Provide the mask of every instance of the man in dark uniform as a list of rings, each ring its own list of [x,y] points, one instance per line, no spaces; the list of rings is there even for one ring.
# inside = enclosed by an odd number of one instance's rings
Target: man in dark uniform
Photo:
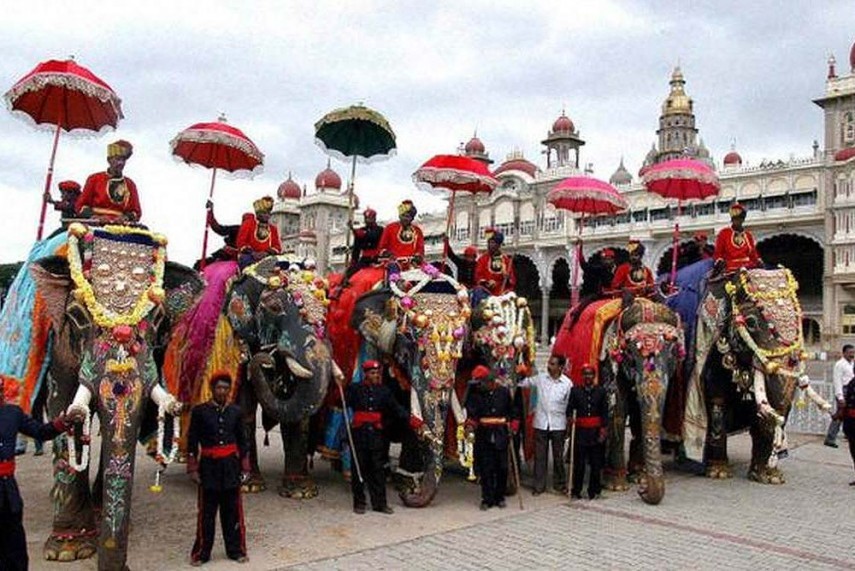
[[[351,477],[354,512],[358,514],[364,514],[366,510],[365,484],[367,484],[373,510],[385,514],[393,513],[392,508],[387,504],[385,475],[386,443],[383,428],[390,423],[389,414],[400,420],[408,421],[410,415],[394,398],[389,388],[382,384],[380,363],[375,360],[368,360],[363,363],[363,379],[361,383],[350,384],[347,389],[346,396],[347,404],[352,411],[351,421],[354,452],[354,461],[358,463],[358,473]]]
[[[360,269],[374,265],[377,262],[379,253],[378,246],[385,227],[378,225],[376,219],[378,214],[373,209],[369,208],[363,212],[365,224],[362,228],[353,228],[351,222],[351,228],[354,238],[351,261],[350,265],[347,269],[345,276],[345,280],[347,280]]]
[[[198,485],[198,511],[196,539],[191,554],[191,565],[198,566],[210,560],[214,537],[216,515],[219,510],[227,556],[241,564],[248,561],[245,539],[245,530],[240,486],[242,481],[247,478],[250,470],[247,441],[243,428],[240,407],[227,403],[232,381],[228,373],[218,373],[211,378],[212,400],[193,408],[188,435],[188,451],[187,472]]]
[[[582,386],[573,385],[567,407],[568,427],[572,421],[575,411],[575,434],[573,450],[573,467],[571,497],[580,500],[586,467],[590,465],[590,474],[588,486],[588,498],[593,499],[599,497],[602,491],[601,474],[604,460],[608,407],[607,396],[604,388],[595,384],[595,369],[587,363],[582,366]]]
[[[25,533],[22,522],[23,504],[15,476],[15,455],[16,437],[19,432],[28,436],[42,440],[52,439],[70,426],[63,414],[51,423],[44,424],[25,414],[19,406],[5,403],[3,378],[0,376],[0,570],[25,570],[29,567]]]
[[[508,388],[498,384],[492,372],[486,366],[478,365],[473,369],[472,379],[479,382],[478,388],[470,393],[466,399],[467,429],[475,431],[474,459],[481,483],[482,495],[480,509],[485,510],[495,506],[502,508],[506,507],[505,494],[507,484],[509,455],[508,451],[509,441],[519,428],[519,412]]]
[[[855,380],[848,382],[844,391],[844,406],[838,409],[838,413],[842,418],[842,424],[844,433],[848,441],[848,445],[851,459],[855,468]],[[849,486],[855,486],[855,479],[849,483]]]
[[[466,287],[471,291],[475,286],[475,273],[477,258],[477,248],[474,246],[467,246],[464,250],[462,256],[457,255],[451,247],[449,241],[448,237],[444,235],[443,238],[444,246],[447,256],[455,265],[457,269],[457,273],[456,278],[458,282]]]

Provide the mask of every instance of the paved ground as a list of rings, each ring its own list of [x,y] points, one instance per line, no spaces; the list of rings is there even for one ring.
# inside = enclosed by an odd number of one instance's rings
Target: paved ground
[[[315,472],[323,490],[319,499],[303,502],[281,499],[273,490],[246,497],[250,569],[469,569],[576,568],[593,564],[599,568],[668,569],[814,569],[855,568],[855,489],[846,485],[854,476],[845,446],[837,450],[822,446],[818,437],[791,437],[791,455],[783,464],[789,480],[784,487],[771,487],[750,483],[744,477],[748,456],[747,438],[739,435],[730,442],[736,477],[727,481],[713,481],[671,468],[667,473],[667,494],[660,506],[644,505],[635,493],[610,494],[602,500],[569,502],[551,493],[535,498],[524,492],[525,510],[520,511],[515,497],[504,510],[478,511],[478,488],[449,473],[433,506],[418,511],[398,506],[393,516],[370,513],[359,517],[351,512],[349,492],[323,461],[316,462]],[[189,569],[187,557],[194,532],[195,493],[181,470],[169,469],[162,494],[152,494],[147,489],[153,475],[152,462],[141,458],[137,464],[130,563],[132,569]],[[40,560],[42,541],[50,529],[49,472],[45,458],[22,457],[19,475],[27,505],[25,517],[33,569],[71,571],[96,569],[94,561],[50,565]],[[278,439],[273,435],[270,447],[262,450],[265,476],[274,487],[280,465]],[[212,562],[203,568],[213,570],[238,569],[235,564],[224,559],[219,537]]]

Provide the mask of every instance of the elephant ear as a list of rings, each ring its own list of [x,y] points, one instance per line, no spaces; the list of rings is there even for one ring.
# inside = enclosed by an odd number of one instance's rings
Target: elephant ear
[[[47,314],[55,330],[60,330],[65,316],[67,297],[73,286],[67,259],[60,256],[42,258],[30,264],[29,268],[37,287],[37,292],[44,300]]]
[[[177,263],[167,261],[164,271],[163,287],[167,294],[164,306],[170,322],[177,323],[181,318],[196,302],[204,291],[205,283],[201,276],[193,269]]]

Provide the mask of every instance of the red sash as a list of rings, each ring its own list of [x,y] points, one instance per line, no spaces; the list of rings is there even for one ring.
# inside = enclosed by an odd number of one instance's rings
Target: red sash
[[[379,429],[382,428],[382,416],[380,412],[362,411],[355,411],[353,418],[353,427],[358,428],[364,425],[371,425],[375,428]]]
[[[598,428],[602,426],[602,418],[598,416],[594,416],[590,417],[581,417],[576,419],[575,422],[576,426],[580,428]]]
[[[229,457],[238,454],[238,449],[236,444],[232,443],[232,444],[219,445],[208,447],[202,447],[201,452],[201,457],[205,458],[218,459],[228,458]]]
[[[855,418],[855,407],[851,407],[853,408],[846,408],[844,412],[844,416],[848,418]]]
[[[8,460],[0,461],[0,477],[13,477],[15,473],[15,465],[16,467],[15,458]]]

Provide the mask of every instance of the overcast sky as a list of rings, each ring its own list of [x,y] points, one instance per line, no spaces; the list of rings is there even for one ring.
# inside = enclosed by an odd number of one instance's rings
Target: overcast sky
[[[700,134],[718,162],[733,142],[747,162],[810,155],[813,140],[822,138],[822,114],[810,100],[823,94],[828,53],[836,54],[839,72],[848,73],[848,53],[855,38],[855,5],[852,1],[578,2],[467,1],[463,2],[394,1],[228,2],[157,2],[94,3],[18,1],[4,7],[0,25],[0,91],[4,92],[41,61],[72,56],[112,86],[122,99],[125,118],[116,131],[93,139],[61,137],[54,180],[83,180],[105,166],[106,145],[117,137],[131,140],[136,150],[125,171],[140,188],[144,222],[170,237],[170,258],[190,264],[201,250],[205,203],[211,172],[173,161],[168,144],[177,132],[196,122],[215,120],[222,111],[266,153],[264,172],[251,180],[218,178],[214,199],[221,222],[236,222],[256,197],[273,193],[291,170],[296,181],[311,187],[328,159],[314,143],[313,123],[331,109],[361,102],[384,113],[397,134],[398,155],[385,162],[357,167],[356,189],[363,206],[373,206],[383,218],[392,216],[398,200],[411,196],[422,211],[443,209],[443,202],[415,189],[410,174],[433,154],[453,152],[476,131],[498,164],[516,148],[538,165],[544,166],[539,143],[564,108],[586,141],[581,161],[594,164],[594,175],[607,180],[622,156],[635,174],[652,142],[673,66],[681,64],[695,109]],[[3,111],[0,115],[0,263],[23,259],[33,242],[52,138]],[[345,163],[331,164],[345,181],[350,170]],[[58,214],[50,210],[47,228],[58,226]]]

